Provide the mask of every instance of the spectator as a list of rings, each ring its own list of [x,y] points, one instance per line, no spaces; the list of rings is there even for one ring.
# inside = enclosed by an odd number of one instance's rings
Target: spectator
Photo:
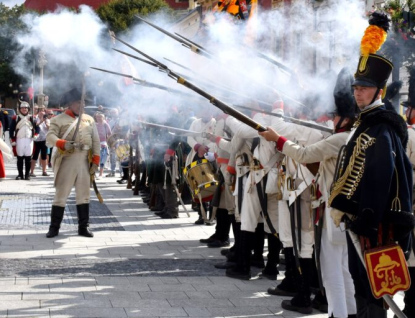
[[[108,123],[106,122],[104,113],[98,112],[95,115],[96,124],[100,140],[101,147],[100,156],[100,162],[99,177],[100,179],[103,175],[103,170],[109,154],[107,141],[109,136],[111,135],[111,129]]]
[[[31,168],[30,177],[37,177],[34,173],[35,166],[39,156],[39,152],[41,154],[41,158],[42,176],[49,176],[46,171],[47,165],[47,158],[48,148],[46,145],[46,135],[49,129],[50,125],[50,121],[47,114],[45,113],[44,108],[40,108],[36,120],[36,124],[39,128],[39,133],[38,137],[34,142],[34,150],[31,163]]]

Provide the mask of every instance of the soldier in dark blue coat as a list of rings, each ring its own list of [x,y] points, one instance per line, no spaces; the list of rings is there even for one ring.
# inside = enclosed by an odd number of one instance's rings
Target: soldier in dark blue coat
[[[364,249],[385,245],[393,241],[398,241],[405,253],[409,253],[411,241],[410,232],[414,225],[414,217],[412,211],[412,166],[405,152],[408,139],[407,127],[402,117],[392,110],[387,110],[381,100],[382,93],[393,66],[391,62],[376,54],[361,55],[353,86],[356,103],[361,111],[355,125],[356,129],[351,136],[342,154],[339,155],[339,166],[329,201],[330,206],[347,213],[349,229],[361,238],[367,238],[370,246],[363,246]],[[349,236],[348,238],[349,268],[354,281],[356,293],[357,317],[380,318],[387,317],[386,311],[383,306],[383,300],[375,298],[372,294],[367,273]]]

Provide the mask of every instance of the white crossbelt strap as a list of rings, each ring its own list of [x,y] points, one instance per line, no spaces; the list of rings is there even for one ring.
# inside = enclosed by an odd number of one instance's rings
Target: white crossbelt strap
[[[79,117],[77,117],[75,121],[71,124],[65,132],[61,139],[62,139],[66,140],[65,139],[73,128],[74,128],[77,123],[79,119]],[[56,155],[57,149],[56,145],[53,149],[52,156],[52,157]]]

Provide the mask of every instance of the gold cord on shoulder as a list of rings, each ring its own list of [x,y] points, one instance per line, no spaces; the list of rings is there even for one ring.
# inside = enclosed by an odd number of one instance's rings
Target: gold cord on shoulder
[[[345,170],[343,175],[336,181],[334,185],[328,201],[328,205],[330,206],[332,202],[337,195],[341,194],[345,195],[347,199],[351,199],[359,184],[362,178],[364,171],[365,158],[366,154],[366,150],[375,143],[376,139],[364,133],[362,133],[356,140],[356,144],[354,148],[353,153],[351,157],[348,165]]]

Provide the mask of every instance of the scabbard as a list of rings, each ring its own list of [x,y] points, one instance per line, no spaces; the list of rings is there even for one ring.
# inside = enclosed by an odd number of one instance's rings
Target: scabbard
[[[297,224],[298,236],[298,250],[301,251],[301,230],[302,226],[301,209],[301,205],[300,198],[299,196],[296,200],[295,204],[294,202],[295,207],[295,211]]]
[[[315,209],[313,209],[314,228],[315,252],[315,260],[317,271],[319,287],[323,295],[325,294],[324,286],[322,278],[321,265],[320,259],[321,249],[321,244],[322,232],[324,221],[324,203]],[[319,209],[320,209],[319,218],[317,223],[316,225],[317,211]]]
[[[296,266],[301,276],[302,274],[300,263],[299,260],[299,254],[297,242],[296,231],[295,220],[296,206],[298,203],[298,199],[296,199],[293,204],[290,207],[289,205],[290,215],[291,235],[292,235],[293,247],[294,255]]]
[[[103,199],[99,191],[95,180],[95,176],[93,175],[91,175],[90,179],[93,186],[94,191],[100,203],[103,203]]]
[[[257,189],[257,193],[261,207],[262,213],[265,220],[270,230],[272,235],[278,237],[277,231],[275,229],[270,219],[267,207],[267,195],[263,189],[265,189],[266,188],[267,176],[264,176],[263,181],[264,185],[262,188],[261,183],[262,182],[258,182],[256,185]]]

